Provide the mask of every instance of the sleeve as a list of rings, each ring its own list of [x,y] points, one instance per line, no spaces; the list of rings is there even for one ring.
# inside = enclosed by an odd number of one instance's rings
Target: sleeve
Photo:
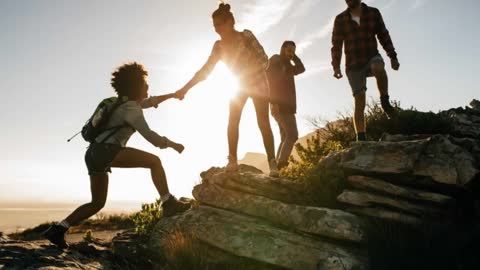
[[[147,97],[149,98],[144,99],[141,101],[139,103],[142,109],[146,109],[149,108],[154,107],[156,108],[158,104],[155,104],[155,97],[153,96],[151,97]]]
[[[150,129],[144,117],[142,109],[139,105],[132,105],[127,107],[127,112],[125,120],[128,125],[129,125],[141,134],[141,136],[145,138],[148,142],[155,146],[163,149],[168,147],[169,140],[165,137],[158,135],[157,133]]]
[[[306,69],[305,69],[304,65],[299,57],[295,56],[294,56],[293,60],[294,64],[293,69],[293,73],[294,75],[298,75],[304,72],[305,72]]]
[[[344,36],[342,31],[341,22],[341,17],[337,16],[334,22],[334,25],[332,35],[332,44],[331,53],[332,61],[331,63],[334,69],[340,69],[340,65],[342,56],[342,49],[344,40]]]
[[[210,55],[207,61],[198,72],[197,71],[194,77],[197,81],[202,81],[206,79],[212,71],[220,59],[221,55],[221,46],[220,41],[216,41],[213,47]]]
[[[263,68],[265,71],[267,68],[269,63],[267,54],[265,53],[264,49],[252,32],[249,30],[245,30],[244,33],[246,40],[247,45],[250,49],[251,48],[253,54],[254,54],[255,58],[258,62]]]
[[[389,57],[392,59],[396,59],[397,55],[392,41],[388,31],[384,23],[381,13],[377,9],[377,22],[378,28],[376,33],[379,41]]]

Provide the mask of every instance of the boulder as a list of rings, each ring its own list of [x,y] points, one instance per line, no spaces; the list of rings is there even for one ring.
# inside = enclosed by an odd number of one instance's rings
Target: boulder
[[[269,222],[303,232],[326,237],[334,239],[358,242],[363,239],[362,220],[354,215],[338,210],[323,208],[290,204],[279,202],[266,197],[238,192],[226,189],[216,185],[202,184],[196,186],[193,191],[194,197],[201,203],[224,209],[257,217],[268,221]]]
[[[250,194],[262,196],[287,203],[306,204],[306,199],[303,195],[305,192],[305,186],[303,183],[291,181],[281,178],[275,178],[262,174],[252,173],[254,172],[228,173],[221,170],[216,171],[211,169],[202,175],[203,176],[202,183],[215,184],[228,189]]]
[[[464,186],[474,179],[479,172],[475,165],[476,164],[474,156],[469,152],[463,148],[451,142],[446,135],[435,135],[426,139],[408,141],[390,142],[386,141],[376,142],[361,142],[355,143],[349,148],[336,154],[340,156],[339,167],[350,174],[371,175],[409,175],[415,178],[430,179],[433,183],[424,182],[421,184],[440,184],[456,186]],[[335,159],[329,157],[330,162]]]
[[[340,269],[349,270],[366,268],[364,256],[359,249],[352,247],[346,247],[280,229],[269,224],[259,219],[215,208],[201,205],[181,215],[162,219],[157,225],[150,239],[150,251],[158,253],[158,256],[162,256],[165,243],[162,239],[167,239],[169,235],[176,234],[179,230],[184,235],[189,235],[193,238],[205,244],[237,256],[288,269],[300,269],[305,270],[312,269]]]

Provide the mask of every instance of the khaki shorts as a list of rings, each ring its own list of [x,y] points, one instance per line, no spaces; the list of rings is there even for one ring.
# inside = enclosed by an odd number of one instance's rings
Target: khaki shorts
[[[358,70],[350,71],[347,72],[347,77],[352,90],[352,94],[355,96],[357,94],[367,90],[366,82],[367,77],[369,77],[373,76],[372,72],[371,71],[371,65],[374,63],[380,63],[384,65],[385,63],[381,55],[379,54],[370,59],[370,60],[365,66]]]

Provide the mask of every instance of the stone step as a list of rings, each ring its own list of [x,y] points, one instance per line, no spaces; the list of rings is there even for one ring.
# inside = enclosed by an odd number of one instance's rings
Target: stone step
[[[342,269],[346,270],[361,269],[366,269],[366,258],[362,251],[356,248],[338,245],[280,229],[266,223],[259,219],[216,208],[201,205],[181,215],[161,219],[150,238],[150,251],[163,255],[162,246],[165,244],[161,241],[170,235],[180,232],[193,235],[198,240],[208,245],[235,255],[241,257],[247,258],[266,263],[279,267],[302,270],[317,269],[332,270]]]
[[[297,205],[284,203],[270,199],[266,197],[242,193],[236,191],[228,190],[216,185],[202,184],[195,187],[192,193],[195,198],[202,203],[229,210],[239,213],[242,213],[264,219],[272,223],[291,228],[300,231],[316,235],[328,237],[334,239],[358,242],[362,241],[364,234],[362,227],[362,219],[343,211],[324,208]]]

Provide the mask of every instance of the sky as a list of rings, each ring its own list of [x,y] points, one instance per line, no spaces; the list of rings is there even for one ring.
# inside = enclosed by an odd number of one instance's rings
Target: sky
[[[80,136],[67,144],[68,138],[79,131],[101,99],[115,95],[110,85],[111,72],[118,66],[133,60],[142,63],[149,72],[150,95],[159,95],[174,92],[185,84],[207,59],[215,40],[219,39],[212,27],[211,14],[219,3],[215,0],[179,0],[171,1],[149,0],[0,0],[0,90],[3,97],[0,121],[1,125],[0,200],[86,201],[90,199],[88,174],[84,162],[84,153],[88,145]],[[479,0],[363,0],[369,5],[379,8],[389,30],[401,64],[399,71],[393,71],[381,46],[379,50],[387,62],[391,99],[399,101],[402,107],[435,112],[453,107],[465,106],[474,98],[478,98],[479,88],[475,76],[480,58],[479,16],[480,4]],[[281,43],[289,38],[297,43],[297,53],[308,70],[296,78],[298,111],[297,116],[300,136],[309,133],[313,128],[307,119],[314,117],[333,120],[341,113],[352,111],[353,101],[347,79],[335,80],[330,63],[331,33],[334,16],[346,9],[345,0],[230,0],[237,30],[249,29],[255,34],[269,56],[278,53]],[[228,100],[235,92],[235,78],[221,62],[208,79],[191,90],[183,101],[168,100],[156,109],[145,110],[145,117],[151,128],[160,134],[185,145],[185,150],[181,155],[171,149],[161,150],[151,145],[138,134],[133,135],[128,145],[156,154],[162,160],[172,193],[178,196],[191,196],[192,187],[200,181],[199,173],[213,166],[224,166],[227,161],[227,140]],[[113,169],[110,179],[109,200],[140,202],[150,202],[158,197],[147,169]],[[240,126],[239,159],[247,152],[265,152],[256,122],[253,105],[250,100],[244,109]],[[369,79],[367,97],[379,101],[375,81]],[[271,118],[277,146],[279,142],[278,126]]]

